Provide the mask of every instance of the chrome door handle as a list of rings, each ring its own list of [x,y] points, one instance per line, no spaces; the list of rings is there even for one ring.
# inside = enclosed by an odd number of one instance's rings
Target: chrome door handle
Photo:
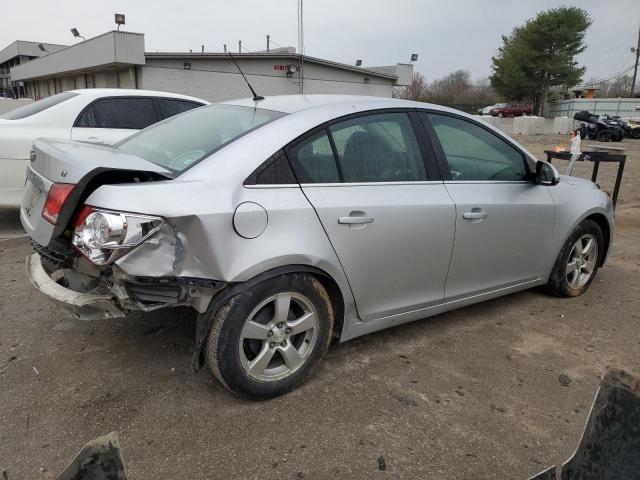
[[[488,213],[480,211],[472,211],[470,212],[464,212],[463,214],[463,218],[469,220],[481,220],[487,217]]]
[[[340,224],[366,224],[374,222],[374,217],[358,216],[347,216],[345,217],[339,217],[338,222]]]

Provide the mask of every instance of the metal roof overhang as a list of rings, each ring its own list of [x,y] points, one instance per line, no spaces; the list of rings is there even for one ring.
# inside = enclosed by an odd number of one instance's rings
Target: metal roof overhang
[[[50,54],[11,68],[11,75],[12,81],[20,81],[70,75],[108,69],[118,68],[136,65],[141,65],[145,64],[144,43],[144,34],[116,31],[112,31]]]

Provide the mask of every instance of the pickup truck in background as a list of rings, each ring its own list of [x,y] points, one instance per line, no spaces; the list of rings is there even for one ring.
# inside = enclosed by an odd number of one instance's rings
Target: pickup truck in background
[[[532,105],[508,104],[508,105],[496,107],[490,111],[490,116],[505,117],[510,117],[532,115]]]

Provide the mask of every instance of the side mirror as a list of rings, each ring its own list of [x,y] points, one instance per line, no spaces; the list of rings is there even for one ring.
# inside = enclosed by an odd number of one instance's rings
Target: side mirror
[[[556,185],[560,179],[560,175],[557,169],[550,163],[543,161],[536,161],[535,183],[540,185],[551,186]]]

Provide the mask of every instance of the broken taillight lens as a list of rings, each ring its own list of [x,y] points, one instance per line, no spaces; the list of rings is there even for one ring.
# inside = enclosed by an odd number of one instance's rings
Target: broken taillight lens
[[[56,225],[61,209],[69,196],[75,187],[75,184],[59,183],[53,183],[50,188],[42,212],[42,217],[47,221],[53,225]]]
[[[94,264],[103,265],[111,262],[123,255],[130,249],[135,247],[157,232],[164,223],[161,217],[124,212],[104,210],[88,206],[83,206],[76,219],[74,233],[72,241],[73,245]]]
[[[93,207],[87,205],[83,205],[76,217],[74,224],[74,228],[76,228],[83,224],[87,217],[94,211]]]

